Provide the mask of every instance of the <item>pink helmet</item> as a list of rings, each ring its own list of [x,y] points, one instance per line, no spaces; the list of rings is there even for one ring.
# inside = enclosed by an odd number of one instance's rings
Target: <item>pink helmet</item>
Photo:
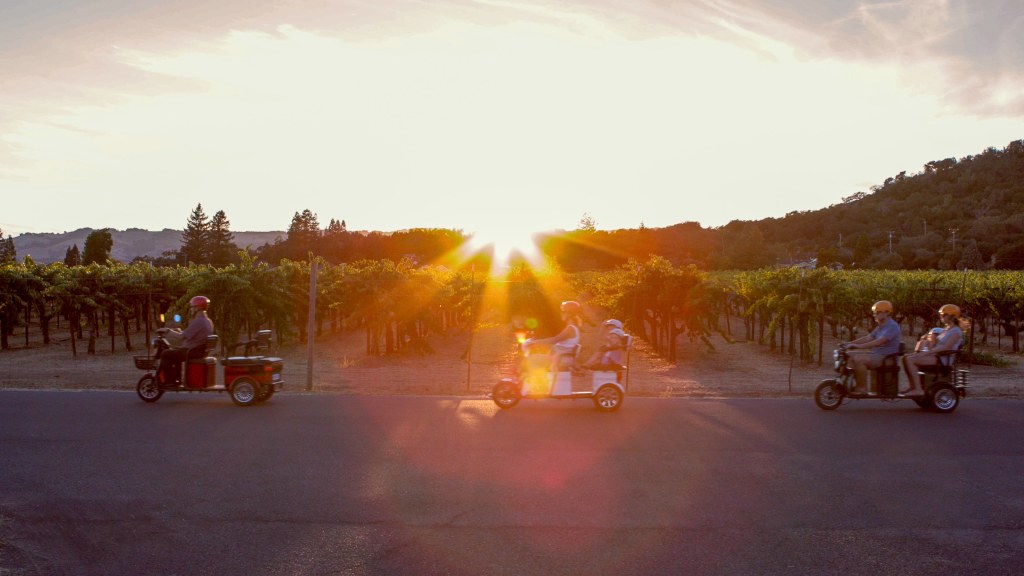
[[[574,301],[563,301],[560,306],[561,311],[574,315],[578,315],[582,311],[582,307],[578,302]]]
[[[190,301],[190,306],[205,311],[209,307],[210,299],[204,296],[194,296]]]

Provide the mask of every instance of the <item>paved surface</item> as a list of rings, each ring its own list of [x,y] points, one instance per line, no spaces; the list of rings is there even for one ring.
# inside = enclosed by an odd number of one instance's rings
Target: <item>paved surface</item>
[[[806,400],[702,400],[629,398],[619,414],[598,414],[589,402],[527,402],[506,413],[481,399],[280,394],[265,405],[244,409],[233,406],[226,395],[168,395],[151,406],[124,392],[0,392],[0,576],[27,575],[556,574],[1021,574],[1024,554],[1024,401],[966,400],[955,415],[928,414],[910,403],[859,402],[825,413]]]

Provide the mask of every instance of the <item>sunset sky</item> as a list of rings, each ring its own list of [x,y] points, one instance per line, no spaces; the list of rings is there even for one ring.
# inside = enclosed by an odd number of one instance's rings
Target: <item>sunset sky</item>
[[[351,231],[438,227],[501,235],[576,227],[585,212],[603,229],[665,226],[689,220],[711,226],[825,207],[905,170],[915,174],[930,160],[974,154],[1024,138],[1024,21],[1019,0],[964,1],[714,0],[598,0],[574,2],[499,0],[1,0],[0,16],[0,228],[6,235],[91,228],[180,229],[199,201],[208,215],[224,209],[234,231],[286,229],[294,213],[309,208],[323,224],[343,218]]]

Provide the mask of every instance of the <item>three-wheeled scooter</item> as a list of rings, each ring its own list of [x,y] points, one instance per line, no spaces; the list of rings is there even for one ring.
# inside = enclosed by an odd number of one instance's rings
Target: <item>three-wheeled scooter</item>
[[[550,357],[531,346],[524,332],[517,332],[518,354],[515,376],[503,378],[493,386],[490,396],[497,406],[503,409],[511,409],[524,399],[592,399],[598,410],[606,412],[617,411],[621,406],[628,388],[624,383],[628,367],[624,365],[613,371],[593,371],[576,377],[571,370],[550,371],[548,367]],[[632,342],[632,336],[626,336],[627,351]],[[572,357],[577,357],[580,348],[577,344]]]
[[[883,360],[880,367],[870,371],[871,384],[876,393],[853,393],[855,385],[853,369],[849,364],[849,353],[843,345],[833,352],[834,368],[839,377],[823,380],[817,387],[814,394],[815,403],[823,410],[835,410],[848,399],[870,399],[891,400],[912,399],[919,407],[942,413],[950,413],[956,410],[960,400],[966,396],[969,373],[959,365],[960,351],[940,352],[938,365],[923,368],[919,371],[922,385],[925,391],[924,395],[906,397],[899,394],[900,359],[904,351],[904,345],[900,343],[900,353],[887,355]]]
[[[166,338],[166,329],[160,328],[153,342],[154,356],[137,356],[133,357],[136,367],[148,371],[137,383],[136,389],[138,396],[147,403],[157,402],[165,392],[228,392],[236,406],[248,406],[268,400],[284,386],[282,358],[264,356],[253,353],[269,350],[272,335],[270,330],[259,331],[254,339],[232,345],[231,351],[244,346],[244,355],[222,358],[224,384],[217,384],[215,369],[217,358],[211,354],[218,344],[218,336],[214,335],[207,338],[207,357],[187,360],[174,382],[158,383],[157,375],[161,356],[171,346]]]

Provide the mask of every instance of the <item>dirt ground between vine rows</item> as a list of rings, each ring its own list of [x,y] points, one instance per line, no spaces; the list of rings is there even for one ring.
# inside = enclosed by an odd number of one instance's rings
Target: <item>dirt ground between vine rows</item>
[[[313,369],[313,392],[374,395],[394,394],[483,396],[497,379],[512,372],[514,349],[509,326],[494,326],[478,330],[470,346],[468,333],[428,337],[433,353],[421,354],[408,350],[385,356],[366,356],[364,333],[360,330],[324,336],[316,340]],[[717,334],[711,338],[714,349],[683,340],[676,363],[670,363],[653,352],[645,342],[637,340],[630,356],[629,395],[653,397],[810,397],[819,381],[831,376],[830,351],[836,342],[826,340],[824,365],[792,363],[787,356],[751,342],[729,342]],[[131,356],[145,354],[145,350],[125,351],[119,338],[116,351],[111,354],[109,338],[98,342],[96,356],[84,354],[85,342],[79,342],[77,358],[72,356],[68,332],[59,332],[48,347],[32,342],[26,348],[22,337],[12,336],[10,350],[0,351],[0,388],[27,389],[101,389],[132,390],[143,372],[135,368]],[[1024,398],[1024,371],[1018,357],[1005,355],[1010,359],[1010,367],[970,366],[970,397]],[[307,392],[307,347],[303,344],[282,347],[272,352],[285,361],[286,392]],[[582,357],[588,356],[596,347],[598,327],[584,329]],[[142,335],[135,335],[136,347],[143,341]],[[913,338],[905,336],[908,345]]]

